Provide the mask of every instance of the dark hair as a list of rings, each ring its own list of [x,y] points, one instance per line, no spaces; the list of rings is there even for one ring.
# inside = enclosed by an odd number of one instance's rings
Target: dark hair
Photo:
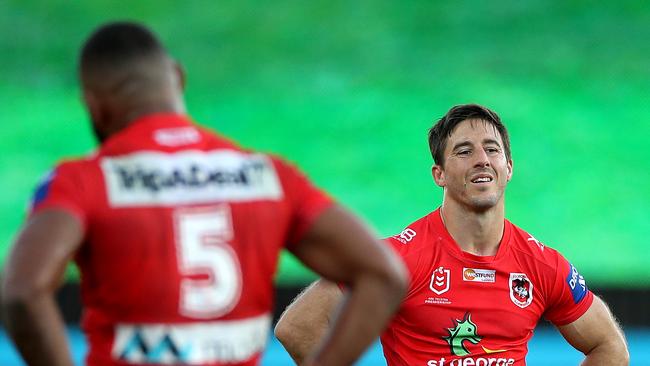
[[[165,53],[164,47],[153,33],[144,26],[137,23],[122,21],[120,22],[114,22],[103,25],[94,32],[85,43],[81,51],[80,58],[80,67],[82,71],[92,68],[113,67],[119,66],[144,56],[163,54]]]
[[[429,147],[435,163],[444,167],[444,152],[448,140],[457,125],[466,120],[471,119],[482,120],[491,124],[499,133],[503,141],[505,154],[507,159],[511,160],[511,154],[509,136],[506,128],[497,114],[488,108],[475,104],[465,104],[452,107],[429,131],[428,136]]]

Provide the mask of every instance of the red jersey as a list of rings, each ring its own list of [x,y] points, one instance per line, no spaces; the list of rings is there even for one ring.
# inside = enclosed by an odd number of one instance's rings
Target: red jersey
[[[590,307],[594,295],[588,290],[584,280],[573,266],[556,251],[542,244],[532,236],[506,220],[502,240],[495,256],[477,256],[462,251],[447,231],[441,219],[439,209],[408,226],[404,231],[388,240],[405,261],[411,275],[409,290],[398,312],[380,338],[388,366],[524,366],[527,346],[536,325],[542,316],[556,325],[565,325],[579,318]]]
[[[61,163],[36,192],[32,213],[54,206],[66,210],[80,218],[85,230],[85,239],[75,258],[81,273],[81,287],[84,309],[82,325],[89,342],[88,365],[168,364],[215,365],[256,365],[268,337],[273,301],[273,280],[280,251],[288,244],[295,243],[322,211],[333,203],[297,170],[278,158],[243,150],[227,140],[200,128],[179,115],[151,115],[137,120],[105,142],[92,157]]]

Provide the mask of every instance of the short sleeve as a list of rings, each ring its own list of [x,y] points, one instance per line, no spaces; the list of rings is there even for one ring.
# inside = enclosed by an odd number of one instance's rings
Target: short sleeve
[[[70,166],[62,165],[58,166],[43,178],[35,190],[31,201],[29,213],[30,216],[47,208],[57,208],[62,209],[77,217],[84,225],[86,221],[86,213],[80,191],[81,183],[74,173]]]
[[[298,242],[313,223],[316,218],[326,209],[334,204],[333,199],[323,191],[319,189],[301,172],[295,167],[287,163],[280,160],[275,160],[276,167],[280,176],[288,203],[291,207],[291,227],[289,235],[289,247]]]
[[[586,312],[592,304],[594,295],[588,288],[585,279],[579,274],[578,270],[561,255],[557,252],[557,266],[555,274],[555,281],[549,302],[550,305],[545,312],[545,318],[557,326],[566,325],[576,320]]]

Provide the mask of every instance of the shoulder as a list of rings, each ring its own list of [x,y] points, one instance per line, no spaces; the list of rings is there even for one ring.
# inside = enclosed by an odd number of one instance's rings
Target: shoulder
[[[96,164],[97,164],[97,155],[93,154],[83,157],[64,159],[61,160],[57,163],[45,174],[44,180],[51,180],[63,178],[76,177],[88,173],[88,168]]]
[[[424,250],[430,251],[432,245],[438,242],[439,233],[436,231],[436,227],[429,222],[437,215],[437,211],[433,211],[411,223],[399,232],[387,238],[386,241],[404,258],[412,256]]]
[[[541,267],[554,272],[557,268],[561,255],[558,251],[542,242],[528,232],[509,222],[508,223],[511,227],[511,233],[510,244],[514,254],[524,260],[529,261]]]

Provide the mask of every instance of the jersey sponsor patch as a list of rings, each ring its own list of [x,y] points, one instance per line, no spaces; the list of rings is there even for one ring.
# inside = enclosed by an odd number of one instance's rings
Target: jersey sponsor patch
[[[279,179],[270,159],[260,154],[246,154],[230,150],[218,150],[207,152],[193,150],[174,153],[166,153],[151,151],[141,152],[129,155],[102,159],[101,166],[106,184],[109,204],[114,207],[143,206],[169,206],[179,204],[191,204],[215,202],[239,202],[263,200],[280,200],[284,196]]]
[[[257,354],[263,351],[268,335],[271,319],[270,314],[264,314],[256,317],[235,320],[180,324],[121,324],[116,327],[112,351],[113,359],[132,364],[195,365],[219,363],[237,363],[246,361]]]
[[[34,208],[38,204],[47,198],[52,183],[55,176],[55,171],[51,171],[45,175],[41,180],[37,186],[34,192],[31,203],[31,208]]]
[[[436,294],[440,295],[446,292],[450,289],[450,270],[441,266],[433,272],[431,277],[430,288]]]
[[[392,237],[394,238],[403,244],[406,244],[412,240],[417,234],[413,229],[407,228],[404,230],[399,234]]]
[[[584,280],[583,276],[579,274],[577,270],[573,265],[569,263],[569,273],[566,279],[566,281],[569,286],[574,301],[577,305],[586,295],[588,290],[586,285],[586,281]]]
[[[496,278],[496,271],[494,270],[479,269],[471,268],[463,268],[463,281],[473,282],[494,283]]]
[[[513,303],[519,307],[524,308],[528,306],[532,303],[533,297],[533,285],[531,281],[526,274],[522,273],[510,273],[509,281],[510,293],[510,297]]]
[[[196,128],[192,127],[182,127],[178,128],[157,129],[153,134],[153,138],[159,145],[168,146],[178,146],[191,144],[200,141],[201,137]]]
[[[536,244],[541,251],[544,251],[545,246],[543,246],[545,245],[536,239],[536,238],[529,234],[529,238],[526,240],[529,242]]]

